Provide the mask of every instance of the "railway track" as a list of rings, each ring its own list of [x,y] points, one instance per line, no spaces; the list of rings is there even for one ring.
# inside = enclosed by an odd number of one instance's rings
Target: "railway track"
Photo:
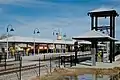
[[[19,72],[20,70],[19,64],[17,67],[14,67],[14,66],[10,68],[7,68],[6,70],[2,69],[4,70],[0,70],[0,75],[3,75],[12,73]],[[39,63],[31,65],[22,66],[21,71],[29,70],[30,69],[38,68],[39,67],[38,64]],[[85,56],[88,55],[86,56],[90,56],[90,54],[86,54],[86,55],[78,55],[80,58]],[[43,65],[40,66],[42,67],[47,66],[45,64]],[[55,59],[58,58],[57,56]],[[52,60],[54,60],[53,58]]]
[[[10,69],[0,71],[0,75],[10,74],[11,73],[20,72],[20,67],[16,67],[14,68],[8,68]],[[33,65],[32,65],[21,67],[21,71],[30,70],[30,69],[39,68],[39,66],[40,65],[35,64]],[[41,65],[40,67],[44,67],[46,65]]]

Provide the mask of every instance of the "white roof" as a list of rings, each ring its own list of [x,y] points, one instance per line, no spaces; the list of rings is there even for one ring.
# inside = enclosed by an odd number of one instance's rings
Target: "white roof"
[[[32,37],[25,37],[17,36],[13,36],[8,38],[8,42],[15,42],[28,43],[33,43],[34,42],[34,38]],[[35,43],[53,43],[53,40],[51,39],[47,39],[35,38]],[[70,41],[60,40],[54,40],[54,43],[59,44],[74,44],[75,40]],[[91,44],[91,42],[82,40],[83,41],[79,41],[79,44]],[[7,42],[7,38],[5,39],[0,40],[0,43]]]
[[[88,12],[98,12],[111,11],[115,9],[106,8],[102,7],[101,8],[95,9],[91,11]]]
[[[73,39],[79,39],[77,40],[85,38],[83,39],[89,39],[90,38],[94,39],[107,38],[111,40],[115,40],[115,39],[107,35],[102,33],[103,32],[97,31],[92,30],[80,36],[73,37]]]
[[[34,38],[32,37],[25,37],[17,36],[13,36],[8,38],[8,42],[17,42],[30,43],[34,42]],[[54,41],[51,39],[47,39],[35,38],[35,42],[38,43],[53,43],[53,42],[57,44],[74,44],[74,41],[70,41],[60,40],[54,40]],[[0,40],[1,44],[3,42],[7,42],[7,38]]]

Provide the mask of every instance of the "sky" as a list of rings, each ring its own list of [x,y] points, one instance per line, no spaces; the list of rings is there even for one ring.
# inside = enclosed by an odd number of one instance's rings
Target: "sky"
[[[63,36],[64,33],[65,35],[66,33],[67,37],[78,36],[83,34],[86,32],[90,31],[90,16],[87,15],[88,12],[95,9],[103,7],[106,8],[114,8],[119,14],[120,12],[120,0],[0,0],[0,33],[1,35],[6,33],[6,30],[9,24],[11,24],[14,29],[14,32],[8,32],[11,34],[17,36],[26,36],[30,37],[33,36],[33,31],[34,33],[35,28],[37,28],[40,30],[40,34],[38,34],[36,33],[37,36],[41,38],[53,38],[56,37],[52,35],[52,32],[56,30],[57,31],[59,30]],[[120,25],[119,20],[120,22],[120,17],[117,17],[116,20],[116,36],[119,40],[120,39],[120,35],[119,37],[120,31]],[[100,19],[100,21],[101,24],[107,25],[108,23],[107,19],[103,19],[104,18]]]

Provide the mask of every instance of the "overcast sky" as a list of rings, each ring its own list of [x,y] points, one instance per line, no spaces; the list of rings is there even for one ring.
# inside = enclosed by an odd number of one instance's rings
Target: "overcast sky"
[[[53,38],[52,33],[54,29],[58,29],[60,30],[62,34],[66,33],[68,37],[76,36],[81,35],[86,32],[90,30],[90,17],[86,14],[90,11],[99,8],[110,8],[114,7],[114,9],[116,9],[119,14],[120,12],[120,0],[0,0],[0,34],[2,34],[6,33],[6,29],[8,24],[12,24],[12,26],[15,30],[16,31],[12,32],[13,35],[22,36],[29,36],[29,37],[33,35],[33,32],[35,28],[39,28],[40,30],[40,35],[39,33],[40,38]],[[117,17],[116,20],[116,35],[118,39],[120,39],[120,35],[119,37],[120,31],[120,17]],[[100,22],[103,24],[107,24],[107,19]]]

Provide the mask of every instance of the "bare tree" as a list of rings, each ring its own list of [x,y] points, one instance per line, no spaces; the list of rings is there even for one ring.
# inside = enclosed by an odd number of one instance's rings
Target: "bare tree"
[[[7,38],[7,34],[2,34],[0,37],[0,39],[4,39]],[[14,35],[8,34],[8,37],[10,37]]]

